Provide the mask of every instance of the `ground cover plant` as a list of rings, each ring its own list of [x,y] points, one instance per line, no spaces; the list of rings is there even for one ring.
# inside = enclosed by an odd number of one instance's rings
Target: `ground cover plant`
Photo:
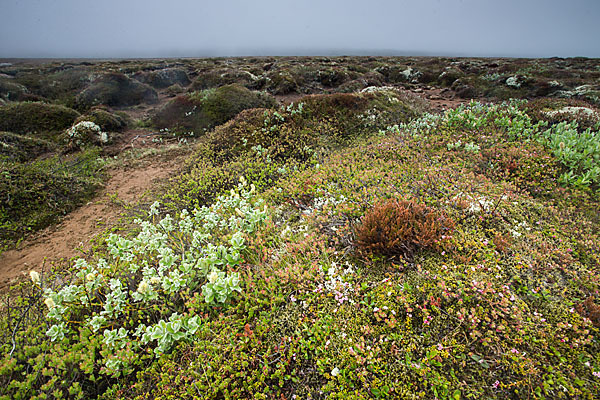
[[[0,308],[0,397],[22,398],[370,399],[374,398],[501,399],[594,399],[600,395],[600,199],[598,131],[593,100],[473,101],[437,114],[416,96],[391,87],[299,97],[281,105],[244,110],[199,137],[182,173],[173,178],[157,204],[136,210],[129,229],[106,235],[89,254],[60,268],[30,271],[30,280],[16,286]],[[464,77],[487,70],[490,76],[480,81],[507,84],[511,93],[523,95],[537,85],[526,80],[539,68],[539,79],[559,79],[547,71],[558,65],[575,70],[590,63],[583,60],[517,61],[421,59],[361,58],[328,59],[269,58],[198,61],[198,80],[211,69],[242,67],[254,76],[288,73],[298,89],[308,84],[319,90],[352,83],[360,87],[360,74],[377,70],[382,82],[410,85],[444,79],[446,85],[479,87]],[[12,133],[3,139],[9,146],[42,146]],[[132,60],[115,65],[125,74],[150,70]],[[575,79],[561,90],[583,83]]]

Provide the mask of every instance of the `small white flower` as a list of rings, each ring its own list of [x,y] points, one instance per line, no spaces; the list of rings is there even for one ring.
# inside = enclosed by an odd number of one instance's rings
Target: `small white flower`
[[[48,309],[52,310],[56,305],[54,301],[51,297],[47,297],[44,302]]]
[[[88,282],[92,282],[95,278],[95,275],[91,272],[86,275],[86,279]]]
[[[29,276],[30,274],[30,277],[33,282],[33,283],[38,284],[40,283],[40,276],[38,272],[34,270],[31,270]]]
[[[137,290],[137,292],[141,293],[142,294],[146,293],[150,288],[147,282],[143,280],[139,283]]]
[[[208,276],[208,279],[211,284],[216,282],[219,277],[218,273],[214,268]]]
[[[150,283],[154,285],[159,284],[161,280],[160,277],[156,276],[154,276],[150,278]]]
[[[340,371],[338,367],[336,367],[332,369],[331,374],[334,377],[338,376],[340,372]]]

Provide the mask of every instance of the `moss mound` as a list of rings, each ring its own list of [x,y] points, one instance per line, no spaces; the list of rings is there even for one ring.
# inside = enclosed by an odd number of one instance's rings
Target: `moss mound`
[[[200,73],[198,77],[192,84],[192,90],[202,90],[219,87],[232,84],[238,84],[246,87],[250,89],[262,89],[266,81],[246,70],[232,69],[220,69],[212,70]]]
[[[301,86],[293,75],[287,72],[275,72],[268,75],[269,81],[267,85],[267,90],[271,93],[275,95],[284,95],[292,93],[299,92],[299,87]]]
[[[70,127],[72,124],[80,115],[77,111],[63,106],[38,102],[23,102],[10,104],[0,107],[0,130],[13,132],[20,134],[32,134],[49,139],[57,139],[57,134]]]
[[[123,116],[118,114],[112,113],[108,110],[100,107],[95,107],[78,118],[75,122],[76,123],[84,121],[89,121],[94,123],[100,127],[104,132],[119,132],[123,130],[127,127],[128,123],[127,119]]]
[[[8,132],[0,132],[0,159],[8,160],[9,161],[22,162],[34,159],[40,155],[46,153],[55,149],[55,145],[48,141],[35,137],[20,135]]]
[[[568,122],[576,121],[581,129],[598,129],[600,125],[600,111],[595,107],[584,101],[571,99],[540,98],[531,101],[523,105],[526,112],[531,116],[534,121],[546,121],[553,125],[562,122]]]
[[[177,84],[183,86],[188,86],[191,82],[187,74],[184,70],[175,68],[168,68],[155,71],[143,72],[134,75],[135,78],[140,81],[156,88],[161,89]]]
[[[89,198],[102,182],[100,171],[99,153],[97,149],[90,149],[82,153],[65,158],[54,157],[29,163],[17,163],[2,161],[0,165],[4,173],[0,173],[0,249],[13,243],[28,233],[46,227],[52,223],[60,216],[69,212]]]
[[[0,79],[0,99],[11,101],[18,101],[22,100],[27,93],[27,88],[19,83],[15,82],[11,79]]]
[[[37,69],[20,71],[16,74],[15,81],[24,86],[34,95],[44,98],[58,101],[72,108],[75,104],[75,95],[86,88],[93,80],[95,76],[92,70],[87,67],[77,67],[69,66],[67,67],[61,67],[47,71],[42,71]]]
[[[144,103],[155,103],[158,98],[156,91],[149,86],[140,82],[130,79],[126,75],[118,73],[107,73],[97,79],[86,89],[76,97],[76,104],[80,107],[85,109],[100,104],[112,106],[129,106]]]
[[[152,122],[156,127],[171,129],[178,131],[192,132],[197,135],[202,133],[216,126],[224,123],[245,109],[273,107],[276,103],[272,97],[263,93],[251,91],[239,85],[233,84],[203,91],[190,93],[177,97],[168,103],[153,117]]]

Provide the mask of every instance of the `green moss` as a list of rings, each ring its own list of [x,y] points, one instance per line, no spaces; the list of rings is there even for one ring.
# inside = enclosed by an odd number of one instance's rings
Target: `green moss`
[[[33,135],[48,139],[56,139],[61,132],[70,127],[75,120],[79,117],[79,113],[72,109],[62,106],[38,102],[23,102],[10,104],[0,107],[0,130],[8,131],[20,134],[24,134]]]

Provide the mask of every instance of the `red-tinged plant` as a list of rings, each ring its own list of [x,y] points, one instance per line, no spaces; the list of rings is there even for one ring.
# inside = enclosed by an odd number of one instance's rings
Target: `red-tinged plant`
[[[444,214],[426,205],[404,200],[391,199],[375,205],[363,218],[361,224],[357,227],[355,244],[361,254],[366,255],[371,254],[383,256],[393,259],[400,257],[410,258],[418,248],[436,247],[448,232],[454,228],[454,222]]]
[[[577,312],[582,316],[590,319],[594,326],[600,327],[600,306],[594,303],[594,297],[590,296],[583,302],[577,305],[576,308]]]

